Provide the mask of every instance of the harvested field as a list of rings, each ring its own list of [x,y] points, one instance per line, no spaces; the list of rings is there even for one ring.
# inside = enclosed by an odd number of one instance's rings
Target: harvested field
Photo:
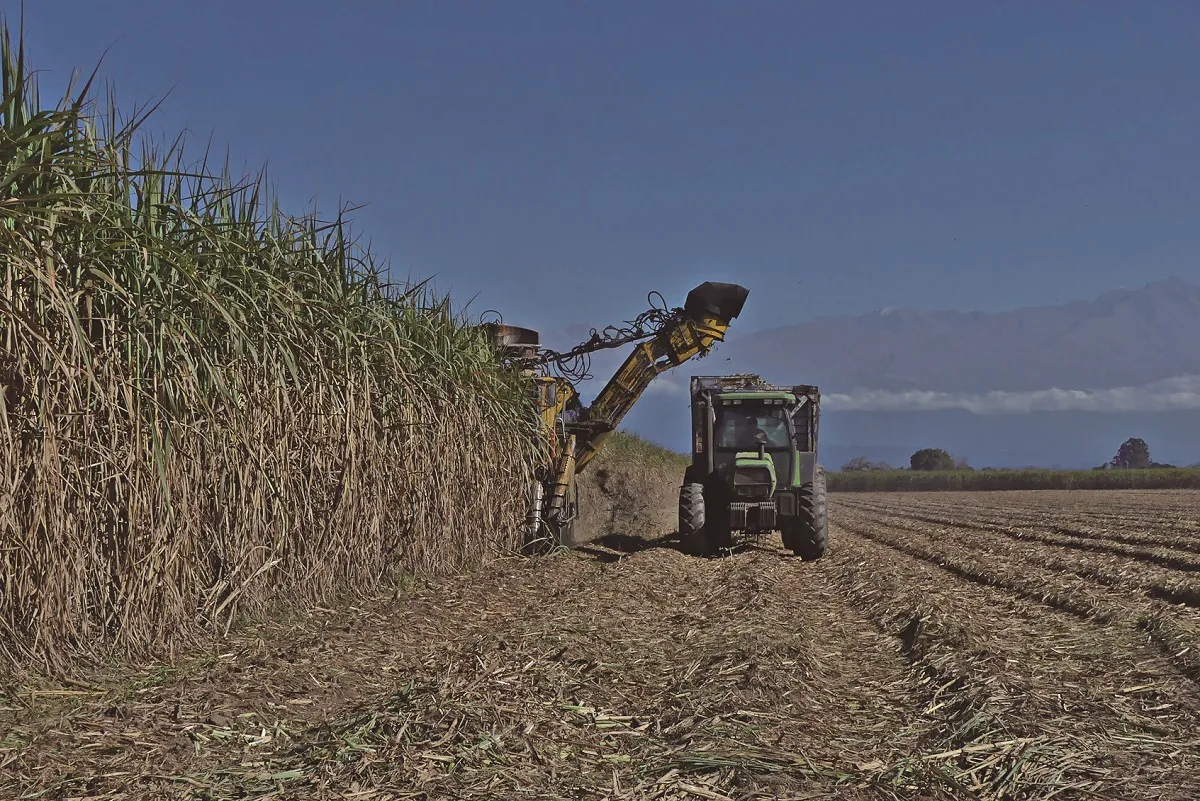
[[[1200,492],[847,494],[835,498],[833,548],[825,560],[810,565],[785,555],[774,538],[723,559],[687,558],[668,539],[617,531],[578,551],[534,561],[509,560],[469,576],[436,578],[368,606],[326,609],[241,630],[211,653],[165,668],[77,677],[75,682],[11,690],[0,713],[0,796],[48,798],[521,798],[698,799],[801,798],[1192,799],[1200,796],[1200,553]]]
[[[961,491],[1034,490],[1099,490],[1200,489],[1200,468],[1184,468],[1116,469],[1092,470],[1001,469],[929,471],[889,470],[850,472],[834,472],[828,474],[829,489],[836,492]]]

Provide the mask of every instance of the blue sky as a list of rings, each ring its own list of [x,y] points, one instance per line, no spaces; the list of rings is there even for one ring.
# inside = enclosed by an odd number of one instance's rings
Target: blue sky
[[[552,329],[574,323],[605,325],[643,310],[646,292],[659,289],[674,304],[699,280],[735,280],[752,288],[742,330],[898,305],[990,310],[1073,300],[1175,274],[1200,284],[1197,135],[1200,131],[1200,4],[1188,2],[921,3],[631,2],[173,2],[27,1],[27,40],[45,90],[61,85],[72,67],[90,68],[111,44],[102,72],[127,107],[172,92],[150,128],[230,147],[237,168],[267,163],[286,204],[301,211],[315,194],[327,211],[340,200],[371,204],[356,214],[360,229],[400,275],[428,276],[477,310],[500,308],[508,321]],[[15,25],[18,3],[3,4]]]

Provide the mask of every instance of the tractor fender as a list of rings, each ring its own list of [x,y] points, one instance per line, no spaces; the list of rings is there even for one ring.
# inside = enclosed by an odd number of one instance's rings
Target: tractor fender
[[[796,466],[794,480],[794,486],[810,485],[816,483],[817,461],[817,454],[814,452],[797,452],[796,457]]]

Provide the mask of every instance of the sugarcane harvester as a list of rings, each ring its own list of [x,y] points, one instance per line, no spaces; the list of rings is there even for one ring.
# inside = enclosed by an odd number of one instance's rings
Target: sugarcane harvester
[[[497,322],[484,324],[498,357],[529,379],[545,456],[530,489],[524,538],[526,549],[537,550],[558,545],[574,547],[574,526],[579,514],[578,474],[586,468],[606,440],[657,376],[694,358],[706,356],[717,342],[722,341],[732,320],[740,314],[749,290],[732,283],[704,282],[690,291],[682,307],[670,309],[656,305],[622,327],[609,326],[601,332],[593,329],[590,339],[565,353],[541,348],[538,332]],[[575,384],[588,377],[591,353],[634,343],[638,344],[588,407],[583,405]]]

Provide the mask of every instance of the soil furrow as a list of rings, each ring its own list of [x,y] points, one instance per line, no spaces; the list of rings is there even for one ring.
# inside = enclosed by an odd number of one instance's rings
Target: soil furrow
[[[965,528],[1008,535],[1016,534],[1032,538],[1041,537],[1049,544],[1058,544],[1083,550],[1107,551],[1182,570],[1200,573],[1200,560],[1191,559],[1186,556],[1170,554],[1171,550],[1183,551],[1189,554],[1200,554],[1200,544],[1193,535],[1180,535],[1176,537],[1163,537],[1150,534],[1140,536],[1117,533],[1105,530],[1088,531],[1078,527],[1049,523],[1043,518],[1002,517],[990,512],[979,513],[972,510],[960,510],[939,514],[916,510],[907,510],[902,514],[906,518],[934,525]],[[893,508],[869,503],[849,503],[848,508],[893,515]],[[1148,550],[1146,546],[1163,549],[1160,553]]]
[[[1057,573],[1068,573],[1107,587],[1134,590],[1146,598],[1163,600],[1177,605],[1193,607],[1200,606],[1200,592],[1190,571],[1185,572],[1156,564],[1122,559],[1108,552],[1077,553],[1075,549],[1017,530],[995,529],[1004,539],[989,539],[989,562],[995,563],[1000,554],[1010,561],[1010,573],[1025,574],[1047,569]],[[919,522],[927,518],[870,512],[856,507],[848,513],[847,520],[853,520],[863,514],[863,519],[887,528],[906,531],[932,543],[948,539],[970,550],[979,544],[978,528],[961,525],[930,527]],[[1137,602],[1125,593],[1110,593],[1109,602],[1118,607]]]
[[[938,493],[912,493],[908,496],[873,493],[847,493],[839,496],[840,502],[850,506],[873,506],[884,510],[939,514],[953,516],[964,514],[1011,525],[1024,524],[1071,527],[1085,526],[1100,534],[1119,534],[1133,538],[1171,535],[1174,540],[1195,542],[1195,536],[1200,530],[1200,490],[1174,491],[1141,490],[1077,492],[1051,490],[1037,491]]]
[[[1149,782],[1162,797],[1186,798],[1200,789],[1200,749],[1193,732],[1198,720],[1195,687],[1178,675],[1165,658],[1122,629],[1107,629],[1087,623],[1073,614],[1061,614],[1005,588],[954,578],[937,564],[896,549],[892,544],[865,538],[838,525],[837,531],[843,550],[838,559],[847,566],[846,593],[870,610],[925,661],[954,666],[948,672],[958,683],[958,692],[974,700],[968,707],[1013,736],[1061,736],[1081,749],[1087,760],[1078,769],[1081,781],[1112,775],[1137,776],[1137,783]],[[1183,753],[1190,784],[1185,788],[1159,782],[1159,775],[1180,775],[1178,760]],[[1125,751],[1120,738],[1136,730],[1137,749]],[[1139,687],[1153,695],[1152,700],[1132,693]],[[1162,747],[1145,747],[1147,741],[1162,740]],[[1021,797],[1037,797],[1032,786]],[[853,576],[856,563],[861,576],[856,584]],[[1131,797],[1132,793],[1115,793],[1110,797]]]
[[[1200,682],[1196,658],[1186,643],[1196,641],[1197,626],[1194,620],[1181,618],[1177,611],[1148,600],[1141,604],[1126,594],[1115,592],[1086,580],[1070,581],[1063,573],[1051,572],[1040,576],[1036,567],[1024,560],[1009,562],[997,558],[998,551],[989,552],[985,565],[968,555],[974,552],[976,543],[968,543],[963,550],[947,547],[950,543],[940,539],[928,538],[921,532],[905,531],[903,525],[864,525],[843,519],[841,525],[852,532],[937,567],[962,579],[984,586],[1001,588],[1029,601],[1057,611],[1069,613],[1108,631],[1120,623],[1134,629],[1160,631],[1167,627],[1175,636],[1152,638],[1155,643],[1181,676]]]

